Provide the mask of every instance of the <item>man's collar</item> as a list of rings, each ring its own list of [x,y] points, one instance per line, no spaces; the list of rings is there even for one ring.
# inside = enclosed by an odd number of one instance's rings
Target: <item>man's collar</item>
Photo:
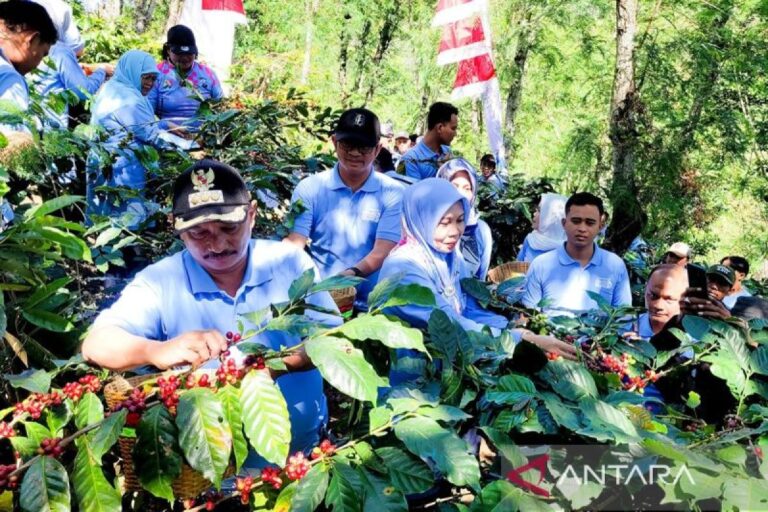
[[[558,258],[560,263],[565,266],[575,264],[580,265],[580,262],[571,257],[567,252],[566,247],[567,242],[563,242],[557,249]],[[598,266],[602,264],[602,251],[594,241],[593,244],[593,254],[590,260],[584,268],[594,265]]]
[[[198,294],[221,294],[226,293],[218,287],[208,272],[193,258],[189,252],[185,250],[182,254],[182,259],[189,282],[190,289],[193,295]],[[254,268],[251,258],[251,254],[254,244],[254,240],[250,240],[246,256],[247,262],[244,276],[239,289],[246,287],[256,287],[272,279],[271,271],[270,273],[267,268]]]
[[[376,176],[376,172],[371,165],[370,174],[359,190],[366,192],[378,192],[381,188],[381,180]],[[331,179],[331,190],[348,189],[351,188],[344,183],[340,175],[339,163],[337,162],[332,170]]]

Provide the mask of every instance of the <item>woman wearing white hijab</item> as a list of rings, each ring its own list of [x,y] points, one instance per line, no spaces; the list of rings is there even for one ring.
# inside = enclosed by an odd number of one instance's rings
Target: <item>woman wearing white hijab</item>
[[[466,295],[461,288],[461,278],[469,276],[459,246],[470,211],[469,202],[449,182],[435,177],[419,181],[405,190],[402,207],[402,220],[405,242],[393,250],[386,259],[381,269],[379,279],[398,276],[400,285],[417,284],[428,288],[434,293],[436,306],[457,322],[466,330],[479,331],[485,326],[489,326],[494,335],[507,328],[508,320],[504,317],[483,309],[472,297]],[[575,359],[575,347],[553,337],[536,335],[527,330],[513,329],[512,334],[516,341],[523,339],[537,345],[544,350],[553,352],[568,358]],[[425,328],[435,307],[404,305],[386,309],[388,313],[396,316],[419,328]],[[389,376],[392,386],[408,377],[399,373]],[[412,351],[399,351],[398,356],[413,355]]]
[[[437,177],[448,180],[469,202],[470,210],[469,215],[466,220],[465,230],[460,243],[460,249],[466,263],[470,275],[484,281],[489,270],[493,245],[492,233],[490,227],[479,216],[475,206],[477,191],[477,173],[471,164],[462,158],[455,158],[442,165],[438,171]]]
[[[534,212],[533,219],[534,230],[527,235],[516,261],[530,262],[540,255],[555,249],[565,242],[566,236],[562,224],[565,214],[565,205],[567,197],[559,194],[547,193],[542,195],[541,201]]]

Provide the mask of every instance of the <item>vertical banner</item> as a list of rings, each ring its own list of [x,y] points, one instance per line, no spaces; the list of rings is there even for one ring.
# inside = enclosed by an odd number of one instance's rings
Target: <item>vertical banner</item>
[[[236,25],[247,23],[242,0],[185,0],[179,23],[188,26],[194,33],[200,57],[215,71],[226,93],[229,89],[227,82],[232,61]]]
[[[441,65],[457,63],[457,73],[452,93],[453,99],[482,97],[485,126],[489,141],[489,146],[496,159],[499,177],[506,178],[506,165],[502,126],[502,105],[499,85],[493,60],[487,0],[439,0],[432,26],[441,26],[443,31],[438,52],[437,63]]]

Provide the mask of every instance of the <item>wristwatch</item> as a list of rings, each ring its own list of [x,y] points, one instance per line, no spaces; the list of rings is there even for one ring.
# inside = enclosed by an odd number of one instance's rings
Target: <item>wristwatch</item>
[[[364,275],[362,271],[358,268],[354,266],[351,267],[350,266],[348,270],[354,271],[353,272],[356,277],[363,277]]]

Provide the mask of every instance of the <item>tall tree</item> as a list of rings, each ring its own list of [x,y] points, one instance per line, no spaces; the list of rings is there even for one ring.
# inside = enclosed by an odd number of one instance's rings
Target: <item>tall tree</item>
[[[609,194],[613,212],[605,245],[617,252],[623,252],[642,229],[644,222],[644,216],[638,197],[638,190],[636,178],[636,150],[639,140],[637,128],[638,115],[642,105],[635,86],[634,65],[634,52],[638,7],[637,0],[616,0],[616,52],[612,98],[610,108],[609,135],[612,146],[612,181]]]
[[[319,8],[320,0],[305,0],[306,12],[305,38],[304,51],[304,56],[300,81],[301,85],[306,85],[308,81],[311,65],[312,50],[314,31],[314,18]]]

